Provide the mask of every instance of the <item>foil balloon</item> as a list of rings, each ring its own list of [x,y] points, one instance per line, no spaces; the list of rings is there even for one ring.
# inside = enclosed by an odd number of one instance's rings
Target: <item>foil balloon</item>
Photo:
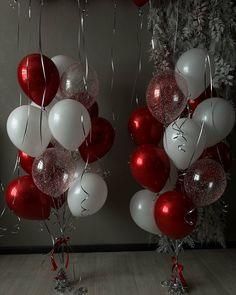
[[[227,186],[227,182],[226,175],[221,165],[215,161],[210,159],[201,159],[196,162],[188,169],[186,174],[184,178],[184,187],[187,194],[189,198],[193,202],[195,206],[200,207],[209,205],[217,201],[223,194]]]
[[[197,221],[197,211],[194,206],[189,199],[184,196],[181,192],[173,191],[169,191],[159,196],[155,204],[154,213],[155,220],[158,227],[163,234],[170,238],[174,240],[178,239],[182,239],[192,233],[196,225]]]
[[[135,150],[132,154],[130,160],[130,168],[132,175],[137,182],[142,186],[153,192],[159,192],[162,190],[166,183],[170,173],[170,163],[169,159],[164,150],[153,145],[142,145]]]
[[[64,152],[60,150],[53,148],[49,148],[40,156],[35,159],[33,164],[32,171],[32,175],[34,182],[39,189],[46,194],[54,197],[58,197],[62,195],[70,186],[74,180],[75,170],[75,163],[68,152]]]
[[[62,76],[61,80],[60,89],[63,96],[69,98],[75,99],[82,103],[88,109],[94,102],[99,92],[99,84],[97,76],[95,70],[89,67],[88,69],[88,73],[86,73],[86,67],[84,64],[78,63],[73,64],[66,70]]]
[[[21,87],[25,94],[29,97],[38,105],[48,106],[53,99],[55,97],[60,84],[60,79],[59,74],[57,68],[51,59],[44,55],[36,53],[25,56],[21,61],[18,67],[17,73],[18,77],[18,81]]]
[[[34,183],[31,176],[26,175],[18,178],[12,181],[8,186],[6,190],[5,195],[6,202],[10,210],[11,210],[18,216],[22,218],[33,220],[41,220],[48,219],[50,215],[51,208],[50,203],[50,197],[46,195],[37,188]]]
[[[154,205],[158,197],[159,196],[155,193],[151,192],[147,190],[140,190],[134,194],[130,202],[130,210],[131,216],[134,221],[139,227],[148,232],[152,234],[158,235],[162,234],[161,233],[156,224],[154,217]]]
[[[220,98],[209,98],[198,105],[196,109],[193,114],[193,119],[198,122],[204,125],[204,130],[207,136],[206,145],[208,147],[212,146],[223,140],[232,130],[234,126],[235,122],[235,111],[233,105],[228,101],[224,99]]]
[[[103,118],[97,117],[99,118],[93,118],[92,121],[91,132],[88,136],[84,143],[79,147],[80,154],[82,158],[85,162],[91,163],[101,158],[106,154],[108,153],[112,146],[114,141],[115,133],[113,128],[109,121]]]
[[[160,141],[162,137],[164,129],[162,124],[154,118],[147,107],[141,107],[143,108],[138,108],[133,111],[129,119],[128,126],[128,130],[131,137],[136,145],[149,144],[158,144]]]
[[[185,108],[187,104],[187,97],[188,93],[187,86],[183,78],[179,75],[175,73],[170,71],[166,71],[156,75],[151,81],[148,86],[146,96],[147,105],[150,111],[155,118],[160,122],[166,125],[170,123],[176,119],[182,112]],[[177,85],[181,85],[181,88]]]
[[[30,156],[24,152],[23,151],[19,151],[18,153],[19,161],[20,166],[24,169],[24,171],[28,173],[30,176],[32,173],[32,166],[35,158]]]

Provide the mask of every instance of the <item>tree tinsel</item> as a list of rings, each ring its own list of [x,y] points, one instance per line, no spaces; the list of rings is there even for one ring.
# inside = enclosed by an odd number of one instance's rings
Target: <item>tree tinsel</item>
[[[151,58],[154,62],[156,72],[162,70],[173,68],[180,55],[191,48],[206,48],[211,56],[214,58],[215,66],[213,85],[216,89],[218,94],[229,100],[231,91],[235,83],[234,77],[234,73],[236,65],[235,37],[236,29],[236,7],[232,1],[218,0],[211,0],[207,1],[199,0],[174,0],[172,1],[153,1],[150,9],[148,27],[152,34],[152,43]]]
[[[213,84],[218,96],[227,99],[231,99],[235,84],[236,52],[235,48],[236,22],[236,9],[235,5],[232,1],[218,0],[211,0],[207,1],[201,0],[171,0],[167,1],[161,0],[156,1],[152,0],[150,6],[148,28],[152,35],[151,50],[150,57],[154,64],[154,74],[164,70],[174,69],[177,61],[181,54],[192,48],[202,48],[207,49],[215,64],[215,71],[213,74]],[[195,232],[183,242],[191,246],[194,241],[201,244],[215,243],[225,247],[224,231],[226,220],[226,207],[224,201],[220,200],[214,204],[199,209],[199,220]],[[158,242],[160,252],[165,252],[170,250],[170,240],[165,237],[161,237]]]

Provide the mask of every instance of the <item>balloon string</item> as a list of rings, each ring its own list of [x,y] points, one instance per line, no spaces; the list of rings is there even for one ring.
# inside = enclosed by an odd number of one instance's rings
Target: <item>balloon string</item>
[[[32,11],[32,0],[29,0],[28,5],[28,12],[29,28],[29,37],[28,46],[30,49],[31,41],[31,27]]]
[[[15,0],[15,2],[17,5],[17,54],[19,59],[20,49],[20,26],[21,10],[21,4],[20,0]],[[21,90],[18,84],[19,94],[19,106],[23,105],[22,104],[22,95]]]
[[[7,227],[4,227],[0,226],[0,238],[3,237],[5,237],[6,234],[5,234],[7,231]],[[0,219],[5,215],[6,209],[6,205],[5,205],[2,210],[0,214]],[[2,193],[3,195],[4,193],[4,187],[2,182],[0,179],[0,186]]]
[[[201,125],[201,127],[197,141],[197,142],[192,155],[189,162],[188,167],[188,169],[191,165],[194,157],[198,149],[199,144],[202,137],[203,132],[204,128],[204,122],[205,124],[204,120]]]
[[[86,171],[88,164],[89,159],[89,155],[87,155],[87,157],[86,162],[81,175],[80,179],[80,183],[82,191],[86,194],[86,197],[82,200],[80,204],[81,208],[82,215],[87,212],[88,214],[89,209],[87,209],[84,205],[84,204],[88,199],[89,198],[89,194],[86,190],[82,185],[82,180]],[[86,136],[86,135],[84,123],[83,113],[81,113],[81,122],[84,135],[85,138]],[[90,133],[92,133],[91,130]]]
[[[55,239],[52,233],[53,232],[51,232],[46,220],[44,220],[44,224],[47,231],[48,232],[52,242],[52,246],[54,247],[55,243]]]
[[[83,70],[83,78],[84,90],[87,95],[88,95],[88,80],[89,66],[87,53],[86,46],[85,29],[84,31],[85,16],[88,16],[88,1],[85,3],[83,8],[81,8],[81,5],[80,0],[77,0],[78,8],[79,19],[80,21],[78,32],[78,51],[79,59],[82,65],[84,64],[83,61],[84,59],[85,61],[85,74]],[[82,39],[82,43],[81,41]]]
[[[137,68],[135,76],[135,78],[133,86],[131,101],[131,105],[133,104],[134,98],[137,106],[139,105],[139,99],[137,95],[137,85],[142,69],[142,39],[143,21],[143,13],[142,8],[139,8],[138,10],[139,22],[139,28],[137,32],[137,36],[138,54],[138,59]]]
[[[175,34],[174,39],[173,54],[173,59],[174,61],[176,51],[177,37],[178,33],[179,21],[179,0],[178,0],[176,4],[176,23]]]
[[[40,5],[39,25],[39,47],[41,62],[43,74],[44,80],[44,89],[42,97],[41,107],[40,116],[40,139],[41,145],[43,144],[42,125],[43,113],[44,109],[44,105],[46,93],[46,87],[47,81],[45,69],[44,60],[42,50],[42,17],[44,4],[44,0],[41,0]]]
[[[205,59],[205,71],[204,75],[205,89],[206,89],[208,85],[207,84],[207,66],[209,67],[209,71],[210,87],[210,99],[213,95],[213,80],[212,69],[210,57],[208,53]],[[213,100],[211,98],[211,115],[212,124],[214,129],[217,130],[216,126],[215,125],[213,113],[214,111]]]
[[[117,0],[114,0],[113,3],[113,20],[112,37],[112,41],[110,57],[111,59],[110,65],[111,63],[111,73],[110,92],[110,96],[112,111],[112,117],[114,123],[116,120],[115,111],[114,113],[113,96],[114,85],[115,73],[115,64],[114,60],[115,52],[115,44],[117,28],[117,7],[118,5]]]

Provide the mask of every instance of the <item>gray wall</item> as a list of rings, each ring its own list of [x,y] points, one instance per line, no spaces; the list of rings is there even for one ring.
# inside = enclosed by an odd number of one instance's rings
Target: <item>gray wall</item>
[[[111,103],[113,101],[116,118],[115,124],[116,132],[116,139],[112,150],[102,162],[103,167],[111,171],[110,176],[107,180],[109,191],[108,201],[102,210],[93,216],[78,220],[76,224],[77,229],[72,235],[72,243],[81,245],[86,244],[122,244],[149,243],[149,235],[137,227],[133,222],[129,213],[129,200],[134,193],[140,189],[131,177],[128,166],[129,156],[134,147],[127,133],[127,121],[132,108],[130,104],[133,84],[137,63],[137,45],[136,34],[138,26],[138,13],[131,0],[118,1],[117,22],[117,32],[114,57],[116,70],[113,97],[109,98],[111,73],[110,64],[110,55],[113,19],[113,0],[89,0],[89,15],[86,19],[86,44],[90,64],[96,69],[100,80],[101,90],[98,100],[101,116],[112,121],[112,110]],[[11,9],[8,1],[0,1],[0,8],[0,129],[1,134],[0,155],[0,177],[5,186],[13,177],[12,172],[16,155],[16,150],[7,137],[5,126],[6,120],[9,114],[19,103],[18,94],[19,92],[16,79],[16,69],[19,59],[27,54],[38,50],[38,35],[37,26],[39,11],[38,1],[34,1],[31,35],[32,40],[29,47],[29,25],[27,19],[27,1],[22,1],[22,15],[20,23],[20,51],[17,50],[16,38],[17,34],[17,23],[16,10]],[[50,57],[60,54],[64,54],[76,58],[78,54],[77,41],[78,14],[75,0],[46,0],[42,23],[43,52]],[[39,222],[22,221],[20,233],[16,235],[10,234],[0,240],[0,246],[50,245],[50,239],[46,231],[41,232]],[[144,102],[145,90],[152,73],[152,63],[148,61],[148,52],[150,40],[150,35],[146,30],[146,22],[142,38],[143,48],[143,69],[142,76],[138,84],[138,92]],[[230,202],[229,213],[228,239],[236,241],[236,234],[233,226],[235,222],[236,202],[233,192],[233,183],[230,183],[227,198]],[[11,230],[18,220],[8,212],[0,222]]]

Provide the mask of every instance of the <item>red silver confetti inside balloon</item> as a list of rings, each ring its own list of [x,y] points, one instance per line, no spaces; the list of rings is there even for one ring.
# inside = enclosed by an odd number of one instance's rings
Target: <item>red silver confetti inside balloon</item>
[[[150,111],[155,118],[160,122],[166,125],[174,121],[182,112],[185,108],[187,104],[187,93],[188,95],[187,85],[184,79],[178,74],[170,71],[166,71],[159,74],[154,77],[149,84],[147,91],[146,98],[147,104]],[[181,89],[178,87],[181,86]]]
[[[227,185],[227,181],[225,172],[221,165],[215,161],[210,159],[200,159],[191,166],[188,170],[185,176],[184,180],[184,184],[185,190],[188,196],[197,207],[210,205],[218,200],[223,194],[225,190]]]

